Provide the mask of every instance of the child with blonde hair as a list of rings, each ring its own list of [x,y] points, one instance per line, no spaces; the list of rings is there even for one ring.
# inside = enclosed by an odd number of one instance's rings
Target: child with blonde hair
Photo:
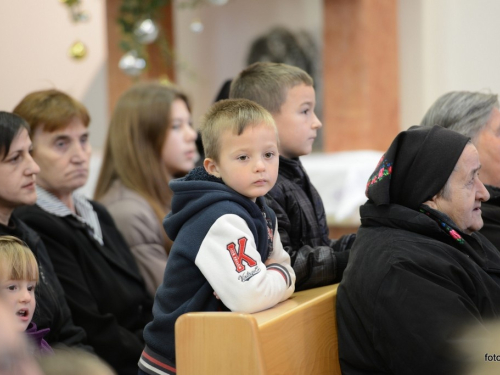
[[[0,236],[0,295],[11,308],[17,319],[17,328],[21,331],[25,331],[34,343],[39,354],[49,354],[53,352],[50,346],[43,338],[51,329],[47,328],[38,331],[36,325],[32,320],[36,306],[35,293],[35,287],[39,280],[39,273],[38,264],[34,255],[30,249],[22,241],[15,237],[11,236]]]
[[[174,241],[166,268],[163,282],[156,294],[153,310],[154,320],[143,330],[146,346],[139,362],[139,374],[175,374],[175,322],[181,314],[196,311],[227,311],[251,313],[270,308],[290,297],[294,290],[295,276],[288,253],[282,247],[275,214],[266,204],[263,197],[273,186],[278,176],[278,138],[275,124],[271,114],[258,104],[245,99],[217,101],[207,112],[200,129],[205,147],[205,157],[203,167],[197,167],[184,178],[171,181],[170,186],[173,192],[172,209],[164,221],[164,227],[170,238]]]

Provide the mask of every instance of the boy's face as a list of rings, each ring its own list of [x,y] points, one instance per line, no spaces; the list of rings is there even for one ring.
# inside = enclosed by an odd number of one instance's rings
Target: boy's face
[[[315,104],[315,92],[313,87],[303,84],[295,86],[288,91],[286,99],[281,108],[279,113],[272,114],[278,129],[280,141],[279,153],[286,158],[292,158],[297,157],[311,153],[313,143],[317,135],[317,131],[322,125],[314,112]]]
[[[276,131],[270,126],[264,123],[253,126],[248,126],[241,135],[234,135],[231,130],[223,133],[220,140],[221,144],[218,163],[208,157],[204,162],[204,166],[208,173],[221,178],[224,183],[239,193],[255,201],[257,197],[265,195],[274,185],[277,179],[279,162]]]
[[[15,314],[18,331],[25,331],[32,319],[35,310],[36,304],[34,292],[36,283],[35,281],[19,280],[2,280],[0,287],[1,287],[0,291],[2,298],[6,303],[6,305],[12,307],[12,312]]]

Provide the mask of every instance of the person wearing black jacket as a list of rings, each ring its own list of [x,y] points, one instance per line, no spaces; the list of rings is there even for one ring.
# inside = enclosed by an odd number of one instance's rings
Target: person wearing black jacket
[[[120,375],[137,374],[137,363],[144,347],[143,328],[152,318],[152,298],[146,290],[144,282],[129,248],[110,215],[102,205],[87,199],[74,191],[86,184],[88,175],[91,149],[88,138],[89,115],[85,107],[70,96],[57,90],[44,90],[29,94],[15,107],[14,112],[21,116],[30,124],[33,143],[33,158],[41,169],[36,182],[36,205],[20,207],[16,211],[16,215],[39,234],[45,245],[63,289],[75,323],[85,329],[89,343],[93,346],[95,353],[109,363]]]
[[[279,174],[278,179],[274,187],[266,196],[267,203],[276,213],[280,227],[280,232],[282,244],[291,256],[293,267],[300,282],[296,285],[299,291],[339,282],[347,265],[349,254],[349,249],[354,241],[356,234],[351,234],[343,236],[338,239],[330,239],[323,203],[317,191],[311,182],[301,163],[299,158],[287,158],[280,156]]]
[[[66,299],[76,323],[84,328],[88,336],[88,341],[94,347],[96,354],[108,362],[120,374],[137,374],[137,364],[144,345],[142,334],[144,326],[152,319],[152,299],[147,292],[134,259],[128,248],[124,239],[117,229],[111,217],[102,205],[95,202],[91,202],[100,224],[103,235],[103,245],[99,244],[90,234],[86,226],[73,217],[59,217],[44,211],[39,205],[20,207],[15,213],[35,230],[44,241],[58,277],[65,291]]]
[[[490,186],[492,185],[485,185],[490,195],[490,199],[486,202],[484,204],[482,208],[482,214],[484,225],[480,232],[494,244],[496,248],[500,250],[500,187]]]
[[[479,177],[480,163],[477,150],[468,138],[456,132],[439,127],[417,127],[399,133],[368,180],[366,191],[368,200],[360,209],[362,223],[351,251],[349,262],[338,289],[337,300],[337,319],[340,363],[343,374],[457,374],[467,363],[466,357],[460,354],[458,344],[464,342],[463,329],[475,326],[477,332],[485,331],[485,320],[500,318],[500,252],[478,231],[482,228],[481,204],[489,199],[489,194]],[[471,345],[485,339],[478,333],[467,339]]]
[[[63,346],[78,347],[93,352],[92,348],[86,344],[86,333],[82,328],[75,325],[64,296],[64,292],[54,271],[53,266],[42,241],[36,233],[12,213],[15,207],[22,205],[35,203],[36,197],[34,182],[39,171],[39,167],[33,160],[30,155],[31,142],[28,135],[29,127],[27,123],[18,116],[7,112],[0,112],[0,175],[2,176],[0,186],[0,236],[7,235],[16,237],[24,241],[34,254],[39,264],[40,281],[35,290],[37,305],[33,319],[39,329],[50,328],[50,332],[45,338],[52,347]]]
[[[458,132],[470,138],[478,151],[482,166],[481,173],[481,179],[490,193],[490,201],[483,203],[482,214],[484,225],[480,232],[485,236],[500,250],[500,115],[498,95],[490,93],[459,91],[451,91],[439,97],[427,111],[421,123],[422,126],[441,126]]]

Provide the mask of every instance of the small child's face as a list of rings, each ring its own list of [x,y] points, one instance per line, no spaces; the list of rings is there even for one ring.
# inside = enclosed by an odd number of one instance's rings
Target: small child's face
[[[265,195],[273,187],[276,182],[278,174],[279,158],[276,133],[273,127],[263,123],[253,126],[248,126],[241,135],[235,135],[230,130],[223,133],[220,141],[221,145],[218,163],[207,158],[204,165],[207,172],[222,179],[224,183],[239,193],[255,201],[257,197]]]
[[[19,280],[2,280],[0,293],[8,305],[12,307],[12,310],[16,317],[18,324],[19,331],[25,331],[32,319],[35,310],[36,304],[34,292],[36,283],[35,281]]]
[[[314,111],[316,102],[315,99],[315,91],[313,87],[303,84],[295,86],[288,90],[286,100],[281,107],[280,112],[273,114],[278,130],[280,141],[280,155],[289,158],[299,157],[311,153],[313,143],[317,136],[317,131],[322,125]]]

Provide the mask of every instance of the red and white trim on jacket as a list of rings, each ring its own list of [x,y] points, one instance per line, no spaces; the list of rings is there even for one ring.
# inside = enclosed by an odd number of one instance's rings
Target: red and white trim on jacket
[[[288,288],[289,287],[290,287],[292,283],[292,279],[289,272],[288,271],[285,267],[280,264],[276,263],[274,263],[267,265],[267,267],[268,270],[273,270],[279,272],[283,277],[284,278]]]
[[[138,365],[140,369],[148,374],[153,375],[171,375],[176,374],[175,364],[151,350],[148,346],[146,346],[140,357]]]

